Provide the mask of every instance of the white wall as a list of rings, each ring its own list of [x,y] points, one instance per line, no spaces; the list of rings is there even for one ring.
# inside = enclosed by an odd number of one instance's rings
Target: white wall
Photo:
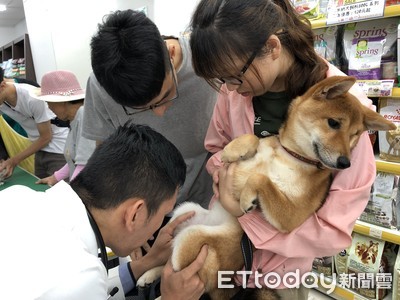
[[[49,71],[63,69],[70,70],[76,74],[81,85],[85,87],[87,78],[91,70],[89,45],[91,37],[96,30],[97,26],[104,14],[108,14],[115,5],[115,1],[107,0],[71,0],[67,1],[55,0],[24,0],[24,6],[26,19],[30,40],[37,81],[40,82],[43,74]]]
[[[190,22],[191,17],[192,13],[196,6],[199,0],[154,0],[154,18],[153,20],[160,30],[161,34],[168,35],[177,35],[182,32],[185,32]]]
[[[23,20],[16,25],[17,26],[11,27],[0,27],[0,47],[9,43],[15,39],[18,38],[28,32],[27,29],[26,20]]]
[[[0,27],[0,47],[7,44],[16,38],[14,27]]]
[[[77,0],[24,0],[25,20],[13,28],[0,28],[0,45],[7,43],[25,33],[29,33],[32,53],[37,80],[39,84],[44,73],[54,70],[65,69],[74,72],[83,88],[85,87],[88,76],[91,71],[90,58],[90,39],[95,32],[104,15],[116,10],[135,9],[146,7],[149,18],[153,20],[159,28],[162,34],[178,34],[184,31],[189,23],[192,12],[199,0]],[[177,11],[184,12],[177,15]],[[5,43],[1,42],[4,37]]]

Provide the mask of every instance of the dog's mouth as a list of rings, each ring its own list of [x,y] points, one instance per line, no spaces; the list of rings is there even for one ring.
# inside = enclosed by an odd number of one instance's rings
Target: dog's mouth
[[[333,157],[330,152],[325,149],[326,148],[321,148],[317,142],[313,142],[313,147],[314,153],[319,161],[326,167],[330,169],[339,169],[341,170],[350,167],[350,162],[349,158],[345,156]]]

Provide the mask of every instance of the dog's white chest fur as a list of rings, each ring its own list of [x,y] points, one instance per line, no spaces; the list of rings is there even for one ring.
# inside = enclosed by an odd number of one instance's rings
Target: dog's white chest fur
[[[264,175],[270,179],[282,192],[291,197],[297,198],[303,193],[304,187],[300,184],[302,181],[302,174],[298,172],[298,166],[299,162],[294,158],[289,156],[283,148],[279,144],[276,137],[269,137],[271,138],[261,139],[257,151],[256,155],[252,158],[239,162],[238,166],[239,172],[247,174],[247,176],[237,176],[239,186],[243,187],[247,180],[248,176],[256,172]]]

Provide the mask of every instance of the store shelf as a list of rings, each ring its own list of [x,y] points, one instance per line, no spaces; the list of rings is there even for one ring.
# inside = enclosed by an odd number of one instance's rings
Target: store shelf
[[[342,287],[338,286],[336,286],[334,291],[330,294],[328,295],[331,297],[338,300],[372,300],[369,298],[364,297],[361,295],[357,294],[357,293]],[[325,294],[326,294],[327,289],[324,288],[320,286],[316,289]],[[392,294],[390,293],[384,297],[383,300],[391,300],[392,298]]]
[[[400,231],[394,230],[365,222],[363,221],[357,220],[355,225],[353,229],[353,231],[360,234],[377,238],[386,241],[397,244],[400,244]]]
[[[378,157],[375,158],[377,171],[378,171],[395,174],[400,174],[400,163],[385,161],[382,160]]]
[[[396,16],[400,16],[400,5],[393,5],[391,6],[386,6],[384,10],[384,18]],[[326,20],[326,18],[320,18],[322,19],[310,20],[313,29],[315,29],[327,27]],[[365,20],[359,20],[358,22],[371,20],[372,19],[367,19]]]
[[[392,96],[390,97],[400,97],[400,88],[396,87],[395,86],[392,90]]]
[[[10,59],[24,59],[25,68],[24,69],[24,73],[17,74],[12,76],[15,77],[24,78],[29,80],[36,81],[36,75],[33,62],[32,54],[30,46],[29,35],[25,34],[5,45],[1,47],[0,56],[0,64],[9,60]]]

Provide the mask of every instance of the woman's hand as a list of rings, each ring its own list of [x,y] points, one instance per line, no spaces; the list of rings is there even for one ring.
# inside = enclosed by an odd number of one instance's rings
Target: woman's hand
[[[223,207],[232,215],[236,217],[241,217],[244,213],[240,207],[239,199],[235,199],[233,193],[233,177],[234,171],[236,167],[236,163],[229,163],[231,164],[226,164],[222,167],[216,171],[218,174],[218,181],[219,199]]]
[[[50,186],[52,186],[56,184],[58,182],[55,176],[53,175],[50,176],[45,178],[39,179],[40,180],[36,181],[36,184],[46,184]]]
[[[212,175],[213,183],[213,187],[212,185],[213,191],[213,192],[216,198],[219,198],[219,190],[218,186],[219,180],[219,170],[221,169],[218,169],[214,171]]]

